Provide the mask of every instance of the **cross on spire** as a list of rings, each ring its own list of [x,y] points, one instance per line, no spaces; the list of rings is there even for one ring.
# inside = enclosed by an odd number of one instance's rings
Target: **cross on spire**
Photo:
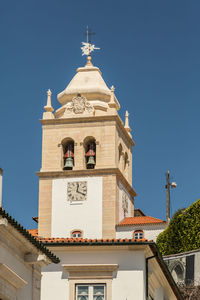
[[[83,45],[81,48],[82,51],[82,55],[86,55],[91,58],[91,52],[95,50],[95,49],[99,49],[97,50],[101,49],[94,46],[96,45],[92,44],[91,43],[91,39],[92,35],[95,35],[95,33],[91,31],[88,27],[88,25],[86,31],[87,42],[82,42],[82,46]]]
[[[87,43],[91,44],[91,37],[97,33],[90,31],[92,30],[88,28],[88,25],[86,31]]]

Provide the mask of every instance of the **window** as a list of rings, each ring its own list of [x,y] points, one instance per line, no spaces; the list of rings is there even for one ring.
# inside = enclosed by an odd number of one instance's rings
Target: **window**
[[[105,284],[89,284],[91,285],[83,284],[85,285],[81,284],[83,285],[76,285],[76,300],[105,300]]]
[[[142,230],[136,230],[134,233],[134,238],[135,240],[142,239],[144,238],[144,234]]]
[[[77,230],[76,231],[72,231],[71,236],[73,238],[81,238],[82,236],[82,232]]]

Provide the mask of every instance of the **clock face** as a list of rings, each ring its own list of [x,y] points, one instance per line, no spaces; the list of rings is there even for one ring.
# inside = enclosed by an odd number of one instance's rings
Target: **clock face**
[[[87,182],[85,181],[79,181],[77,182],[68,182],[67,187],[67,191],[68,201],[74,202],[77,201],[83,201],[87,199]]]

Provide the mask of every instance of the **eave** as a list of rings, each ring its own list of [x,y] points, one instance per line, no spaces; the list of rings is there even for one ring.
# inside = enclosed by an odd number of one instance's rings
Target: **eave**
[[[7,213],[5,211],[1,206],[0,209],[0,216],[2,216],[2,218],[6,219],[8,223],[18,231],[21,235],[25,237],[27,241],[28,241],[35,247],[40,251],[46,255],[53,263],[58,263],[60,262],[59,258],[54,255],[50,250],[45,247],[43,243],[39,241],[33,236],[22,226],[13,218]]]

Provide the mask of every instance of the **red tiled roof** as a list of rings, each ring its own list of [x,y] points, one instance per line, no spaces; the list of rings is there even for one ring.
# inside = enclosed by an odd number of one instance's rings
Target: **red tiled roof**
[[[60,244],[86,244],[84,245],[91,244],[105,244],[103,243],[110,244],[116,244],[134,242],[149,242],[148,240],[144,239],[136,239],[138,240],[132,239],[92,239],[74,238],[39,238],[39,240],[45,244],[55,244],[53,243]]]
[[[147,224],[151,225],[156,224],[165,224],[166,222],[162,220],[149,216],[139,216],[137,217],[128,217],[121,221],[118,225],[119,226],[123,226],[138,225],[142,225]]]
[[[38,229],[30,229],[26,231],[30,232],[29,233],[35,237],[39,236],[38,235]]]
[[[70,238],[48,238],[38,237],[38,230],[36,229],[30,229],[29,232],[31,234],[35,237],[41,242],[45,244],[81,244],[85,245],[90,244],[104,244],[104,243],[108,244],[112,244],[131,243],[148,242],[152,242],[145,239],[136,239],[138,240],[132,239],[98,239]]]

